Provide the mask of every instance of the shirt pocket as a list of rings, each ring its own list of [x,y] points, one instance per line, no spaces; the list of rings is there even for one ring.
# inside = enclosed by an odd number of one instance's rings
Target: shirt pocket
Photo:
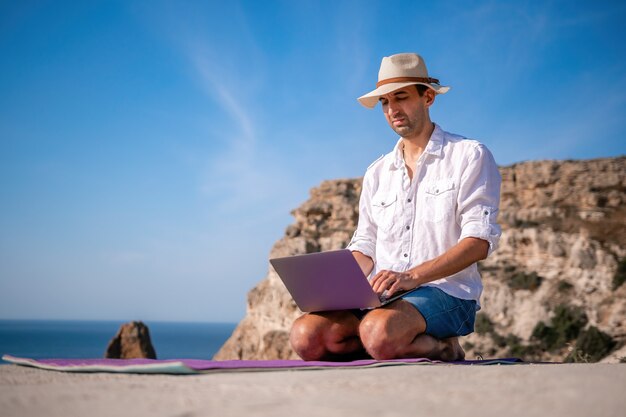
[[[426,181],[423,185],[424,194],[423,203],[421,210],[422,216],[422,220],[433,222],[440,222],[448,219],[454,215],[454,211],[456,198],[456,189],[454,180],[450,179],[442,179],[440,180]]]
[[[389,192],[387,193],[377,193],[372,200],[372,216],[378,228],[388,232],[391,229],[394,223],[397,209],[397,194],[394,192]]]

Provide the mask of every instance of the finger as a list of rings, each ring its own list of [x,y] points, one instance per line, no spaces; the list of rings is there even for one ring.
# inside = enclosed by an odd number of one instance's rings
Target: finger
[[[389,276],[389,271],[385,270],[378,272],[372,279],[370,283],[373,289],[376,291],[377,289],[386,278],[387,280],[388,274]]]
[[[370,281],[373,286],[379,279],[380,281],[381,276],[385,274],[387,272],[384,270],[380,271],[370,280]]]
[[[392,283],[392,284],[388,289],[387,291],[389,296],[393,295],[394,294],[399,291],[403,290],[405,288],[402,288],[402,284],[401,280],[397,280]]]
[[[401,291],[405,291],[410,290],[416,287],[416,284],[411,279],[404,277],[400,279],[399,279],[390,287],[388,291],[390,295]]]
[[[374,291],[378,293],[381,292],[380,288],[384,286],[384,283],[386,279],[386,276],[382,276],[378,278],[378,279],[374,284],[373,282],[372,288]]]
[[[384,273],[380,274],[380,275],[372,287],[373,288],[375,292],[379,293],[379,294],[386,290],[389,285],[389,280],[391,277],[391,273],[390,275],[389,271],[384,271]]]
[[[388,273],[383,279],[381,279],[374,290],[378,293],[381,294],[386,290],[395,282],[397,278],[396,278],[395,274],[391,273]]]

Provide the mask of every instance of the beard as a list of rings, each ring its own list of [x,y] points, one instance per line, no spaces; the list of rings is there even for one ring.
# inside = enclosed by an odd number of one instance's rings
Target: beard
[[[401,117],[405,123],[403,125],[399,126],[394,125],[392,120],[389,122],[390,126],[395,133],[404,138],[407,138],[419,135],[421,132],[427,128],[427,120],[419,114],[402,114],[397,116]]]
[[[405,115],[404,116],[404,125],[400,126],[395,126],[392,122],[390,125],[392,129],[397,134],[402,137],[410,137],[419,131],[419,124],[416,120],[412,119]]]
[[[391,126],[395,133],[402,137],[410,137],[416,131],[415,127],[411,124],[406,125],[397,127],[392,124]]]

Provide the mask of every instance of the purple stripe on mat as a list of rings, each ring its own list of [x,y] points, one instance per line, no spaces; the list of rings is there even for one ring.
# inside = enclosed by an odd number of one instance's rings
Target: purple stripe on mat
[[[452,362],[448,362],[448,364],[461,365],[478,365],[503,364],[519,364],[526,363],[522,359],[518,358],[496,358],[494,359],[468,360],[458,361]]]

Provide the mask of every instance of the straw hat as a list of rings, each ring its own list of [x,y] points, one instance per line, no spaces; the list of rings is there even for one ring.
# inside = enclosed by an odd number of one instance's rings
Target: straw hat
[[[439,80],[434,78],[429,77],[425,63],[423,59],[420,55],[413,53],[402,53],[383,58],[380,67],[376,89],[358,98],[358,101],[364,106],[368,108],[374,108],[378,101],[379,97],[386,94],[409,85],[420,84],[424,85],[432,89],[438,94],[445,94],[451,87],[439,85]]]

